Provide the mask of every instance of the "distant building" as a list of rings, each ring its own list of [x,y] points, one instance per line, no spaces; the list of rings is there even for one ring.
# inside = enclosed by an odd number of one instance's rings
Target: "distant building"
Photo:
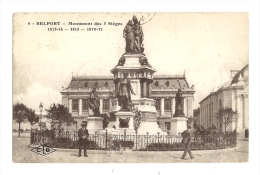
[[[68,88],[62,90],[62,103],[67,106],[75,119],[75,121],[72,126],[68,127],[71,129],[78,129],[83,121],[87,121],[88,117],[92,116],[92,110],[90,110],[87,101],[93,88],[96,88],[98,94],[100,99],[100,113],[109,113],[113,121],[112,101],[115,97],[114,90],[115,92],[114,77],[112,76],[78,76],[72,78],[69,84]],[[151,91],[144,94],[144,92],[134,92],[144,98],[151,98],[155,100],[157,122],[159,126],[163,131],[167,131],[171,129],[170,123],[170,119],[173,115],[175,111],[175,96],[179,88],[181,88],[183,93],[184,101],[184,112],[186,117],[193,117],[193,96],[195,92],[194,86],[189,86],[186,80],[185,75],[154,75],[153,82],[149,84]]]
[[[220,131],[224,132],[224,127],[220,125],[216,120],[215,115],[221,106],[226,107],[231,107],[234,111],[237,110],[239,114],[237,123],[233,122],[232,124],[228,126],[227,131],[232,131],[236,128],[240,138],[241,137],[244,137],[246,130],[248,130],[249,122],[249,113],[248,109],[249,109],[248,103],[249,85],[249,69],[247,64],[243,69],[239,70],[231,70],[231,77],[229,81],[221,86],[217,91],[211,93],[200,102],[200,117],[198,121],[198,124],[206,128],[215,125]]]

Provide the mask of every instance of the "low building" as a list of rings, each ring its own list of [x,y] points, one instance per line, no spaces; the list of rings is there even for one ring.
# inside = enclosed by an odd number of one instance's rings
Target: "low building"
[[[113,120],[113,111],[111,110],[112,104],[112,99],[115,99],[115,93],[114,76],[76,76],[71,79],[69,86],[61,91],[62,97],[62,103],[67,106],[75,119],[73,125],[69,126],[69,129],[79,129],[80,125],[83,121],[87,121],[87,118],[92,116],[93,114],[92,110],[90,110],[87,101],[93,88],[95,87],[100,99],[100,113],[110,113],[111,119],[109,120]],[[194,86],[189,86],[187,81],[184,75],[154,75],[153,82],[149,84],[151,91],[146,93],[147,97],[155,100],[157,122],[160,128],[164,131],[168,131],[171,127],[170,121],[175,111],[175,96],[179,88],[181,88],[183,93],[184,101],[184,113],[186,117],[193,117],[193,96],[195,92]],[[139,94],[143,97],[142,92],[136,92],[134,93]]]
[[[248,108],[249,110],[248,102],[249,86],[249,75],[248,64],[243,69],[239,70],[231,70],[231,77],[229,81],[221,86],[217,91],[211,93],[200,102],[200,117],[198,121],[200,125],[206,128],[210,127],[214,125],[222,132],[224,132],[224,127],[220,125],[215,116],[221,106],[224,107],[231,107],[235,111],[237,110],[239,115],[237,121],[232,123],[227,127],[227,131],[232,131],[236,129],[239,137],[245,137],[245,132],[248,132],[249,122],[249,113]]]

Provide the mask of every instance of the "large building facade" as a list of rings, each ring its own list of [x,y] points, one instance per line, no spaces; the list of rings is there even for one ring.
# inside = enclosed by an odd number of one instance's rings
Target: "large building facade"
[[[83,121],[88,121],[88,118],[93,116],[93,111],[89,108],[87,100],[90,96],[91,90],[95,87],[98,94],[100,102],[100,113],[102,114],[106,113],[110,115],[110,120],[112,121],[116,119],[113,116],[113,110],[115,95],[115,91],[114,76],[77,76],[72,78],[69,84],[68,88],[63,89],[61,93],[62,95],[62,103],[68,107],[70,112],[76,121],[72,124],[74,125],[69,126],[69,130],[78,129]],[[181,89],[183,94],[184,100],[184,113],[186,117],[193,117],[193,103],[194,99],[193,96],[195,92],[193,84],[190,88],[187,81],[185,75],[153,75],[153,81],[147,85],[150,92],[145,92],[141,90],[141,92],[134,92],[142,97],[154,99],[155,103],[148,103],[145,105],[154,105],[156,109],[156,121],[160,128],[164,131],[169,131],[171,128],[171,124],[170,120],[175,112],[175,96],[179,88]]]
[[[248,76],[249,78],[248,64],[243,69],[239,70],[231,70],[231,77],[229,81],[223,85],[216,91],[211,93],[200,102],[200,116],[197,120],[198,124],[206,128],[210,127],[214,125],[222,132],[224,132],[224,126],[221,125],[216,118],[216,114],[221,107],[231,107],[234,111],[238,111],[237,121],[233,121],[227,128],[227,131],[232,131],[236,129],[239,137],[245,137],[245,133],[248,131],[249,123],[249,105],[248,101],[249,95],[249,81]]]

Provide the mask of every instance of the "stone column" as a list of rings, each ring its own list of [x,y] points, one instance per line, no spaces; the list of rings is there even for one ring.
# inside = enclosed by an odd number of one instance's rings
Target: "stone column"
[[[147,81],[146,80],[142,80],[142,90],[143,98],[146,98],[147,96]]]
[[[184,106],[183,111],[185,115],[185,117],[189,117],[187,115],[187,97],[184,97],[183,101],[184,99]]]
[[[175,111],[175,98],[172,98],[171,101],[171,115],[174,115]]]
[[[71,114],[72,110],[72,99],[69,99],[69,111]]]
[[[79,107],[78,105],[79,111],[79,116],[83,115],[82,114],[82,99],[79,99],[79,104],[78,102]]]
[[[115,88],[115,95],[118,93],[118,89],[117,82],[118,81],[114,80]]]
[[[103,112],[103,99],[100,99],[100,108],[99,106],[100,114],[104,113]]]
[[[245,116],[244,114],[245,122],[245,128],[247,128],[248,130],[249,126],[249,115],[248,110],[249,112],[248,105],[248,95],[245,95],[244,97],[245,103],[244,101],[245,106],[244,104]]]
[[[237,95],[237,110],[240,115],[237,121],[237,128],[239,132],[240,132],[243,127],[243,119],[242,104],[242,96],[241,95]]]
[[[164,98],[161,98],[160,101],[160,106],[161,116],[165,115],[164,114]]]
[[[109,111],[111,111],[112,106],[112,102],[110,97],[109,102]]]
[[[242,105],[243,121],[243,129],[247,128],[246,127],[246,118],[245,114],[246,112],[245,107],[245,103],[246,99],[245,101],[245,95],[243,95],[242,100],[243,100]]]
[[[147,81],[147,98],[150,98],[151,96],[151,81],[149,81],[151,80]]]

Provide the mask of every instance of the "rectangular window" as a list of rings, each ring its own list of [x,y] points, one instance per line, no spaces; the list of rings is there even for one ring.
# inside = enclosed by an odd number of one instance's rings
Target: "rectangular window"
[[[156,105],[155,103],[156,107],[156,110],[159,111],[160,111],[160,99],[156,99]]]
[[[72,100],[72,110],[77,111],[78,109],[78,99],[74,100]]]
[[[109,111],[109,100],[107,99],[103,99],[103,111]]]
[[[86,99],[83,99],[82,102],[82,109],[83,111],[87,111],[88,109],[88,104]]]
[[[169,126],[171,126],[170,123],[171,122],[165,122],[165,128],[167,131],[171,129],[171,127]]]
[[[164,109],[167,110],[171,110],[171,100],[169,99],[165,99],[164,104]]]

